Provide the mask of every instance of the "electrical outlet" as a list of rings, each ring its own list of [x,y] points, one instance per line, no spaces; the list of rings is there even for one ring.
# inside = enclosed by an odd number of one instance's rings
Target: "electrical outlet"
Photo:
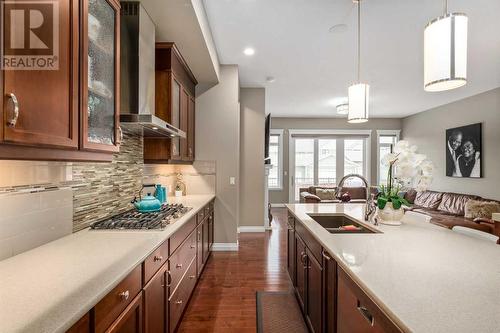
[[[235,177],[229,177],[229,181],[230,185],[235,185]]]

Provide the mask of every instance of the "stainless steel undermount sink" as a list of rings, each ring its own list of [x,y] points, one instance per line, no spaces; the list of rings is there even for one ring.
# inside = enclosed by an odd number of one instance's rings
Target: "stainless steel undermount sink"
[[[313,214],[306,214],[309,216],[329,232],[336,234],[358,234],[375,233],[379,233],[380,231],[360,223],[348,217],[340,215]]]

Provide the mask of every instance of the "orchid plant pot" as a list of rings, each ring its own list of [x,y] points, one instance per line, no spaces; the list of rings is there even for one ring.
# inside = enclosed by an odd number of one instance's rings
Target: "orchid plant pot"
[[[384,208],[383,209],[377,208],[377,215],[379,218],[379,222],[383,224],[390,225],[400,225],[402,224],[402,220],[404,216],[404,211],[402,207],[401,206],[398,210],[394,208],[392,202],[387,202]]]

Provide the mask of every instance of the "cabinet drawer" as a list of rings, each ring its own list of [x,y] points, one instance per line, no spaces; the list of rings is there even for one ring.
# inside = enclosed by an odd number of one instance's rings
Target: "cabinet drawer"
[[[203,208],[197,213],[198,223],[198,224],[202,222],[204,219],[206,215],[205,207]]]
[[[87,313],[65,333],[89,333],[91,332],[90,321],[90,317],[89,313]]]
[[[189,300],[191,294],[196,284],[196,261],[197,260],[193,259],[190,264],[188,269],[178,287],[169,299],[169,332],[174,332],[182,316],[182,314]]]
[[[170,290],[175,291],[179,282],[186,271],[188,267],[191,262],[196,256],[196,232],[192,232],[186,240],[174,253],[169,259],[170,269]]]
[[[171,256],[174,252],[183,242],[194,229],[195,229],[196,225],[196,216],[194,216],[180,228],[174,234],[170,239],[170,249],[169,253]]]
[[[322,261],[322,248],[319,242],[316,241],[316,240],[300,221],[294,219],[295,223],[295,229],[297,233],[302,239],[303,240],[313,256],[315,257],[317,261],[321,263]]]
[[[169,252],[168,245],[170,241],[167,240],[162,244],[151,254],[145,259],[144,264],[144,284],[146,284],[167,260]]]
[[[402,332],[359,287],[343,270],[338,269],[337,314],[337,332],[340,333],[367,333],[371,332],[380,333],[384,332],[389,333],[393,333]]]
[[[121,313],[140,291],[142,287],[141,278],[141,265],[139,265],[125,278],[106,296],[94,307],[95,315],[95,330],[97,333],[104,332],[110,325]]]

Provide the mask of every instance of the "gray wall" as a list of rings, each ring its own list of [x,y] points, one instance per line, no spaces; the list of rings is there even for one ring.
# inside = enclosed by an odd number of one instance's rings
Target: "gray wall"
[[[241,126],[240,139],[240,153],[241,157],[240,170],[240,203],[239,226],[264,226],[264,151],[265,121],[265,88],[242,88],[240,91]]]
[[[215,216],[216,221],[215,228],[215,243],[237,243],[237,235],[239,200],[239,167],[240,155],[239,151],[240,123],[239,90],[239,79],[237,66],[220,66],[220,83],[208,89],[197,85],[196,104],[196,130],[195,147],[197,160],[216,160],[216,193]],[[229,177],[236,177],[236,185],[230,185]]]
[[[282,191],[269,190],[270,203],[288,203],[288,189],[289,181],[288,164],[289,158],[288,151],[289,147],[288,138],[288,129],[348,129],[352,130],[361,129],[369,129],[373,130],[372,134],[371,155],[372,162],[371,165],[371,179],[374,183],[377,178],[377,163],[376,159],[377,139],[377,135],[376,130],[394,130],[401,129],[401,119],[384,118],[370,119],[367,123],[361,124],[349,124],[345,118],[272,118],[271,127],[275,129],[285,129],[283,136],[283,158],[284,170],[286,174],[283,178],[284,187]]]
[[[403,138],[419,147],[419,152],[426,154],[435,165],[434,180],[430,189],[445,191],[476,194],[488,198],[500,200],[500,87],[493,90],[423,112],[403,119]],[[445,129],[471,124],[479,122],[483,123],[483,140],[482,155],[483,179],[446,177]]]

